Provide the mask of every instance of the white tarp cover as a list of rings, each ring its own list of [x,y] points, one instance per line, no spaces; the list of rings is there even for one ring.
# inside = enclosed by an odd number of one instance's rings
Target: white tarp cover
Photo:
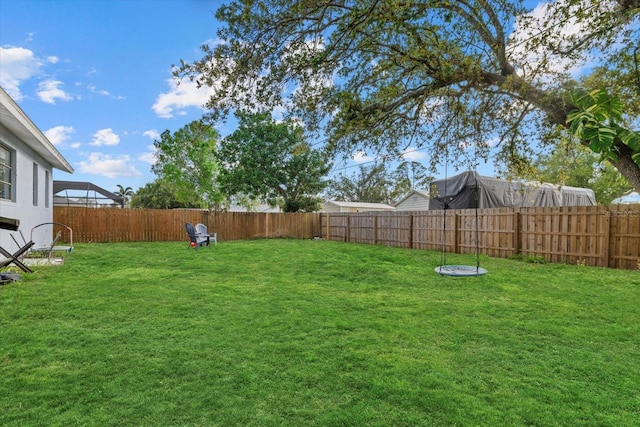
[[[587,206],[596,205],[595,195],[592,189],[553,185],[546,183],[531,183],[519,181],[510,181],[481,176],[476,172],[466,172],[446,179],[432,181],[431,186],[432,197],[428,209],[440,210],[445,208],[452,209],[485,208],[512,207],[548,207],[571,206]]]

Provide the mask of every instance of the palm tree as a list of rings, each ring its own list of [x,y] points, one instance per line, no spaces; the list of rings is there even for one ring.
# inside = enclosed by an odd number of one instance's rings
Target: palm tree
[[[134,192],[131,187],[122,187],[124,186],[117,184],[118,190],[115,194],[123,198],[123,207],[129,206],[128,205],[129,201],[132,195],[133,197],[134,193]]]

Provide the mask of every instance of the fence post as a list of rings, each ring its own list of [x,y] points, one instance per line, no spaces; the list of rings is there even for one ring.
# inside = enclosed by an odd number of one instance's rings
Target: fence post
[[[375,213],[373,215],[374,224],[373,224],[374,244],[377,244],[378,242],[378,215],[379,214]]]
[[[412,249],[413,249],[413,234],[414,222],[414,218],[413,214],[409,214],[409,248]]]
[[[265,214],[265,238],[269,239],[269,214],[267,211]]]
[[[460,215],[456,212],[455,214],[454,212],[454,217],[453,242],[452,249],[453,253],[459,253],[459,227]]]
[[[351,215],[347,215],[347,222],[345,236],[345,242],[350,242],[350,229]]]
[[[327,213],[323,216],[325,217],[326,225],[325,239],[328,240],[330,240],[330,215],[331,214]],[[322,213],[321,215],[321,229],[322,227]]]
[[[611,230],[611,212],[607,208],[602,218],[602,222],[601,226],[603,231],[602,230],[603,240],[602,238],[603,249],[604,267],[610,268],[611,264],[610,252]]]
[[[514,235],[513,239],[514,249],[514,255],[519,255],[521,251],[521,227],[522,223],[520,209],[516,208],[514,212],[514,218],[513,225],[514,229],[513,231]]]

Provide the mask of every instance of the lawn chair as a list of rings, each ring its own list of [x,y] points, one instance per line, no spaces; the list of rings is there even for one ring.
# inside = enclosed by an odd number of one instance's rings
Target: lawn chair
[[[206,237],[208,241],[207,245],[210,246],[210,243],[213,242],[217,245],[217,233],[208,233],[207,226],[201,223],[197,223],[195,227],[196,232],[196,236],[205,237]]]
[[[202,224],[198,224],[194,227],[191,223],[187,222],[186,225],[186,230],[190,240],[189,246],[197,250],[201,246],[206,246],[210,247],[211,240],[213,240],[217,243],[216,232],[213,236],[207,233],[206,227]]]

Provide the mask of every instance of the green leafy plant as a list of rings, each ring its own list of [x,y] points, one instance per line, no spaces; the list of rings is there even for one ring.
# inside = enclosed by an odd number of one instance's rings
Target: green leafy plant
[[[625,144],[632,152],[632,158],[635,163],[640,166],[640,133],[626,128],[619,124],[623,122],[624,106],[620,99],[614,96],[610,96],[605,89],[597,89],[586,93],[580,92],[572,93],[572,103],[578,107],[567,115],[567,122],[570,126],[570,132],[577,137],[588,142],[590,150],[601,154],[603,158],[615,160],[620,152],[616,144]]]

